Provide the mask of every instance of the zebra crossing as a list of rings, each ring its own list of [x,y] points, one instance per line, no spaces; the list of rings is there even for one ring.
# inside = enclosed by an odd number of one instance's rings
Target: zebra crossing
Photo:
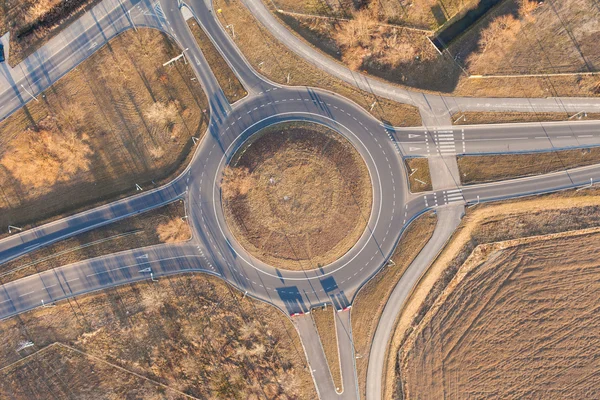
[[[439,191],[427,194],[423,196],[424,203],[426,208],[433,207],[437,207],[441,205],[445,205],[453,203],[461,202],[465,201],[462,190],[457,188],[458,189],[451,189]]]
[[[454,138],[454,134],[452,130],[445,130],[441,131],[434,131],[434,139],[438,149],[441,154],[456,154],[456,147]]]

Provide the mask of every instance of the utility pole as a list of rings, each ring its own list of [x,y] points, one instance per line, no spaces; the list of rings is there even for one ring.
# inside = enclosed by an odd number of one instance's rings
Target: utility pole
[[[19,85],[37,102],[39,102],[39,100],[29,91],[22,85],[24,84]]]
[[[9,234],[13,232],[12,231],[11,228],[19,231],[21,231],[24,229],[14,226],[10,225],[9,224],[8,229]]]
[[[226,26],[226,28],[230,28],[232,33],[232,38],[235,39],[235,35],[234,26],[233,24],[230,24]]]

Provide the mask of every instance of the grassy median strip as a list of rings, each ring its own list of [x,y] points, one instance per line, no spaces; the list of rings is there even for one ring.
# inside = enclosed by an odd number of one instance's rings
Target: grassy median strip
[[[326,306],[327,307],[312,309],[311,314],[314,322],[317,328],[321,342],[333,380],[334,385],[337,391],[342,391],[342,381],[339,357],[338,342],[335,322],[336,314],[335,316],[336,311],[334,307],[330,305]]]
[[[600,190],[592,188],[584,191],[571,190],[547,195],[480,205],[469,208],[459,227],[449,242],[419,282],[405,305],[391,343],[389,369],[386,373],[385,399],[397,398],[402,391],[400,379],[406,379],[405,375],[399,376],[400,369],[407,367],[399,353],[412,333],[416,330],[440,296],[452,289],[451,282],[456,276],[460,268],[470,255],[488,255],[491,247],[485,246],[474,252],[478,246],[497,242],[519,240],[547,235],[558,234],[584,229],[598,229],[600,225]],[[566,256],[553,257],[549,254],[556,246],[550,245],[545,247],[535,256],[524,256],[521,260],[541,259],[555,263],[558,270]],[[541,299],[540,294],[545,293],[550,288],[566,287],[581,280],[572,279],[574,273],[582,269],[570,267],[568,271],[568,285],[564,285],[565,280],[537,290],[533,295],[536,299],[536,305]],[[595,266],[593,252],[597,247],[597,238],[590,251],[584,250],[578,253],[584,254],[586,264]],[[536,268],[532,268],[527,272],[521,273],[521,277],[530,276],[535,272],[541,272]],[[505,363],[498,363],[493,365],[494,371],[493,376],[498,376],[496,367]],[[571,252],[579,246],[572,242],[569,246]],[[588,277],[582,277],[581,282],[594,282]],[[512,304],[509,297],[505,297],[503,303]],[[552,276],[553,272],[541,274],[547,278]],[[506,281],[521,282],[515,277]],[[589,287],[581,290],[579,294],[589,291]],[[569,295],[571,301],[579,296]],[[575,304],[571,303],[570,309],[574,310]],[[436,351],[443,345],[438,344]],[[531,308],[525,306],[519,310]],[[553,312],[558,311],[552,306]],[[468,296],[473,297],[473,291]],[[589,359],[589,353],[584,358]]]
[[[600,113],[583,113],[549,112],[459,112],[452,115],[452,120],[454,125],[494,124],[499,123],[537,122],[541,122],[564,121],[571,120],[575,121],[580,120],[596,120],[600,119]]]
[[[271,80],[281,84],[302,85],[321,88],[333,91],[354,101],[377,118],[391,125],[398,126],[421,126],[422,124],[418,108],[411,105],[398,103],[384,99],[358,89],[326,73],[299,57],[274,37],[259,23],[239,0],[214,0],[214,8],[223,10],[217,15],[224,26],[232,24],[235,26],[235,42],[251,65],[259,72]]]
[[[187,22],[189,27],[195,38],[197,43],[200,48],[228,101],[232,104],[246,96],[248,94],[239,80],[230,67],[211,41],[195,19],[189,19]]]
[[[191,239],[191,231],[186,220],[181,219],[185,214],[183,201],[177,201],[142,214],[127,218],[56,243],[25,255],[8,263],[0,264],[0,282],[4,283],[23,277],[64,265],[88,259],[121,251],[162,243],[172,243]]]
[[[40,95],[0,124],[0,227],[11,225],[24,228],[32,224],[136,192],[136,183],[146,190],[170,178],[180,170],[192,153],[193,145],[192,137],[201,137],[207,128],[208,116],[208,101],[199,83],[190,79],[194,77],[192,69],[181,61],[166,69],[162,64],[179,53],[178,46],[165,35],[155,30],[141,29],[121,34]]]
[[[184,399],[183,395],[170,391],[166,387],[199,399],[230,399],[285,398],[311,400],[317,397],[299,338],[289,318],[272,306],[250,298],[231,288],[219,278],[202,274],[187,274],[159,278],[157,282],[146,281],[122,286],[60,302],[49,308],[41,307],[0,322],[0,398],[16,400],[102,398]],[[62,354],[38,352],[55,343],[68,345],[70,351]],[[33,342],[33,346],[21,348],[28,341]]]
[[[600,163],[600,147],[522,154],[480,155],[457,156],[461,181],[463,185],[496,181],[553,172]]]
[[[370,347],[382,312],[394,288],[406,270],[432,236],[438,219],[433,211],[419,217],[413,221],[403,234],[391,258],[393,263],[382,270],[365,285],[359,292],[354,301],[351,313],[352,331],[355,350],[357,356],[356,365],[360,391],[363,398],[366,394],[366,379]]]
[[[413,193],[428,191],[432,191],[432,185],[428,161],[428,159],[423,157],[417,157],[413,158],[406,158],[405,161],[409,176],[410,191]]]

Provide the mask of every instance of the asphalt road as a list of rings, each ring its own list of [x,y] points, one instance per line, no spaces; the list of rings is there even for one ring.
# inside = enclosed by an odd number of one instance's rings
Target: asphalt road
[[[315,306],[330,303],[340,310],[348,307],[359,288],[388,261],[403,230],[412,219],[428,209],[523,195],[585,185],[592,179],[600,179],[600,167],[592,167],[536,177],[491,184],[456,188],[415,195],[408,191],[402,155],[498,151],[510,141],[512,151],[526,148],[540,150],[557,145],[569,147],[596,140],[598,124],[517,125],[506,127],[424,128],[412,130],[393,129],[384,126],[355,104],[336,94],[306,87],[280,87],[259,76],[248,64],[202,0],[188,1],[189,7],[250,93],[246,99],[229,105],[186,25],[175,1],[118,3],[106,0],[64,33],[56,37],[21,68],[12,71],[4,66],[4,81],[0,81],[0,116],[6,117],[31,99],[20,85],[28,81],[31,95],[37,95],[121,31],[144,25],[163,30],[178,41],[209,98],[211,113],[211,125],[187,169],[172,182],[160,188],[146,192],[0,240],[0,262],[4,262],[59,240],[180,198],[185,199],[193,232],[193,240],[185,244],[156,246],[119,253],[73,264],[4,284],[0,288],[0,318],[6,318],[51,302],[129,282],[152,279],[188,271],[201,271],[218,275],[249,295],[271,303],[290,315],[305,313]],[[234,239],[224,220],[219,187],[222,171],[229,159],[248,137],[266,126],[283,121],[308,121],[325,125],[345,136],[363,157],[371,175],[374,196],[373,207],[367,228],[355,247],[331,265],[307,271],[285,271],[266,265],[250,256]],[[497,99],[489,103],[479,99],[449,99],[409,92],[378,81],[367,82],[378,94],[420,105],[431,122],[440,114],[443,121],[454,106],[475,109],[519,109],[532,103],[547,110],[559,109],[557,100]],[[346,335],[340,346],[344,375],[345,397],[353,395],[357,379],[348,372],[353,358],[349,317],[339,321],[338,332]],[[561,99],[560,106],[595,111],[597,100]],[[325,60],[322,68],[336,75],[348,74],[335,63],[334,68]],[[301,52],[305,45],[296,45],[289,32],[280,37],[292,48]],[[315,380],[320,391],[328,385],[326,375],[318,375]],[[410,289],[412,281],[403,279],[396,290],[403,291]],[[414,276],[420,275],[425,264],[414,267]],[[316,63],[321,61],[311,53],[302,54]],[[547,142],[536,138],[542,128]]]

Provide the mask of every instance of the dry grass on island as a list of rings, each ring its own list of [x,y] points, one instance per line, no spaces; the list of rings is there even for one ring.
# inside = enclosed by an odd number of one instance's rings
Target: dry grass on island
[[[198,81],[191,81],[194,76],[191,66],[176,62],[171,68],[163,68],[162,63],[179,53],[177,46],[165,35],[155,30],[141,29],[121,34],[40,95],[39,102],[31,102],[0,124],[0,226],[12,225],[22,227],[135,192],[136,183],[146,189],[172,176],[184,164],[193,147],[192,136],[201,137],[207,127],[208,115],[202,112],[209,106],[206,97]]]
[[[221,189],[226,220],[234,236],[245,249],[262,261],[277,268],[297,270],[314,269],[328,264],[338,259],[352,247],[363,233],[371,212],[372,200],[372,188],[368,170],[361,156],[344,137],[320,125],[300,123],[288,123],[272,126],[257,134],[238,151],[225,171]]]
[[[61,302],[51,308],[39,308],[0,322],[0,398],[19,400],[59,398],[87,399],[126,398],[165,399],[199,399],[294,399],[313,400],[317,396],[298,335],[290,320],[274,307],[244,296],[215,277],[198,274],[159,278],[159,282],[140,282]],[[19,350],[22,342],[32,341],[34,346]]]

